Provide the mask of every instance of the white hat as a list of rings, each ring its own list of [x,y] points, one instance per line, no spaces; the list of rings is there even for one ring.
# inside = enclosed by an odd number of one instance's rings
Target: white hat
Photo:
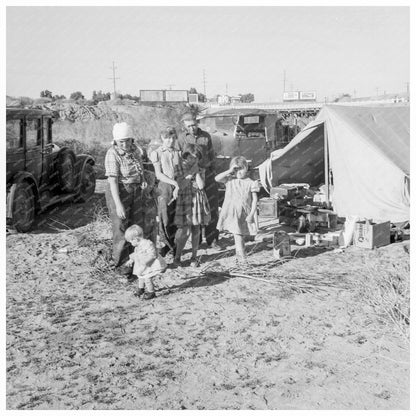
[[[125,122],[120,122],[122,123],[116,123],[113,128],[113,140],[120,140],[124,139],[133,138],[133,132],[132,128],[129,124]]]

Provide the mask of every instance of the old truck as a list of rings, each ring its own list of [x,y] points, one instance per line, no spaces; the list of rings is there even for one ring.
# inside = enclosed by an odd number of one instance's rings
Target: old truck
[[[248,109],[229,109],[202,115],[199,119],[199,124],[202,130],[207,131],[211,136],[216,157],[216,169],[218,173],[229,168],[229,164],[232,157],[242,155],[249,161],[250,168],[254,168],[264,161],[270,154],[274,150],[284,147],[288,142],[287,136],[281,119],[277,113],[271,111],[246,108]]]
[[[87,200],[94,194],[96,181],[94,167],[95,161],[90,155],[84,154],[75,155],[73,151],[65,146],[60,148],[53,143],[52,132],[53,114],[48,111],[36,109],[6,108],[6,214],[7,226],[19,232],[26,232],[30,230],[35,220],[35,215],[54,204],[70,200],[82,202]]]

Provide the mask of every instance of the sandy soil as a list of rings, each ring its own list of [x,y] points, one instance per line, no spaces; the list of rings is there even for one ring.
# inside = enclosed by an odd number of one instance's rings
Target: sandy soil
[[[371,308],[363,303],[346,278],[327,290],[308,293],[289,292],[276,284],[235,277],[198,275],[198,269],[169,270],[157,280],[157,298],[150,301],[140,300],[133,296],[134,287],[106,268],[109,244],[108,229],[92,238],[90,224],[103,196],[97,194],[91,203],[58,207],[41,216],[33,233],[7,235],[7,409],[407,409],[409,405],[409,347],[394,328],[380,323]],[[371,255],[387,261],[392,258],[409,261],[403,242],[372,251],[359,250],[351,246],[343,254],[319,248],[299,251],[290,266],[313,271],[323,264],[333,265],[342,275],[348,275],[348,264],[364,265]],[[220,254],[201,248],[202,262],[206,265],[212,259],[230,269],[234,261],[232,240],[224,237],[222,242],[228,249]],[[262,265],[271,261],[272,250],[266,241],[249,243],[250,263]]]

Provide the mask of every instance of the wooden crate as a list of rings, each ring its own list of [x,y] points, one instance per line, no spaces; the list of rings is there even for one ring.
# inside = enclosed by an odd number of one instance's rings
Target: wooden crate
[[[279,216],[278,202],[276,199],[272,198],[262,198],[258,200],[258,205],[259,217],[276,218],[280,217]]]

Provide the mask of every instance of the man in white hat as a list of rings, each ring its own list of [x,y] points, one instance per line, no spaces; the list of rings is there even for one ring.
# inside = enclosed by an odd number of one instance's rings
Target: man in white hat
[[[144,218],[142,194],[143,189],[147,186],[144,175],[143,162],[142,160],[143,152],[139,147],[134,144],[133,131],[130,125],[124,122],[114,124],[113,131],[113,140],[112,145],[108,150],[105,157],[105,163],[106,175],[108,179],[108,185],[106,188],[106,201],[112,223],[113,241],[113,249],[112,254],[114,265],[119,272],[130,277],[132,272],[131,268],[124,268],[123,264],[129,259],[129,255],[132,249],[126,241],[124,237],[124,233],[127,228],[134,224],[143,227]]]

